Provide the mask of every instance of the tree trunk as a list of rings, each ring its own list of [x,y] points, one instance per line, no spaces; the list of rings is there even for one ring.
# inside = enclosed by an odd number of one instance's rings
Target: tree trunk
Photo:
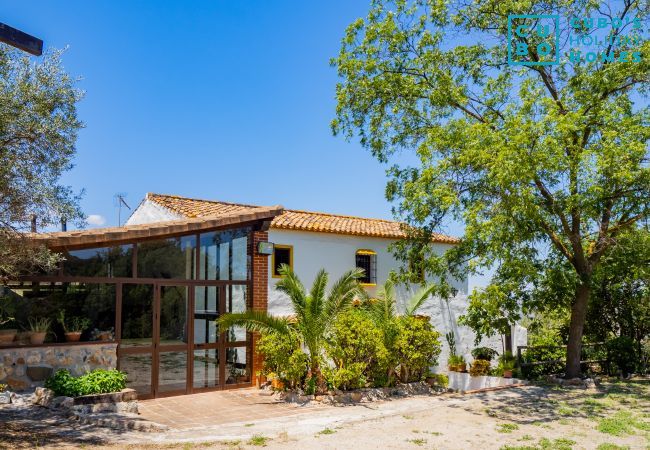
[[[583,332],[587,309],[588,302],[591,291],[591,287],[589,281],[583,281],[576,286],[575,299],[572,306],[566,360],[566,378],[573,378],[580,377],[581,373],[580,361],[581,359],[581,349]]]
[[[504,335],[505,347],[505,352],[509,352],[512,354],[513,350],[512,345],[512,341],[511,326],[509,326]]]

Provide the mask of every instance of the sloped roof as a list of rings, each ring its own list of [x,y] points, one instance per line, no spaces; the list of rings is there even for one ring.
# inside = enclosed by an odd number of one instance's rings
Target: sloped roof
[[[299,210],[291,210],[285,209],[283,213],[275,217],[270,224],[272,229],[305,231],[397,239],[405,238],[401,222],[380,219],[364,218],[360,217]],[[175,213],[190,218],[210,216],[249,209],[252,205],[189,198],[171,195],[148,193],[145,198]],[[438,233],[434,233],[432,237],[433,242],[450,243],[459,243],[457,238]]]
[[[283,212],[283,208],[279,205],[270,207],[251,207],[216,215],[211,215],[184,219],[127,226],[45,233],[34,233],[28,234],[33,242],[44,244],[53,249],[76,246],[97,245],[105,243],[117,244],[117,243],[139,239],[154,238],[213,229],[251,222],[269,220]]]

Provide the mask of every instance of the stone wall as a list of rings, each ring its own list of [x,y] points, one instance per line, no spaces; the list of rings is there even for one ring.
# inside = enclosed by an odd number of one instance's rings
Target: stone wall
[[[19,391],[38,386],[42,386],[45,379],[58,369],[68,369],[72,375],[78,376],[97,368],[109,369],[116,368],[117,360],[116,351],[117,343],[90,343],[86,344],[34,347],[28,347],[0,348],[0,384],[8,384],[11,389]]]

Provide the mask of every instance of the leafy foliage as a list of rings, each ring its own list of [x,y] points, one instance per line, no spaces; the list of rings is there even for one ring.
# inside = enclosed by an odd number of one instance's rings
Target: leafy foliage
[[[630,338],[626,336],[622,336],[613,339],[607,342],[607,347],[610,359],[621,372],[623,376],[633,373],[635,370],[638,359],[634,341]]]
[[[580,344],[594,271],[616,242],[620,234],[648,216],[650,195],[650,169],[647,164],[650,110],[644,101],[649,89],[650,59],[634,62],[603,59],[572,61],[564,55],[558,65],[515,66],[507,63],[508,16],[512,14],[557,15],[564,21],[571,17],[591,17],[603,8],[624,22],[632,17],[645,24],[650,11],[635,0],[624,0],[616,5],[585,0],[521,2],[496,0],[473,2],[429,0],[373,0],[367,17],[353,22],[346,30],[338,56],[332,60],[341,78],[336,90],[338,105],[332,126],[334,133],[358,139],[380,161],[390,163],[397,151],[413,150],[417,159],[413,165],[400,166],[401,158],[390,169],[386,197],[396,204],[395,214],[411,226],[405,228],[410,238],[395,245],[396,256],[406,262],[419,255],[427,272],[441,275],[449,269],[454,275],[498,264],[501,276],[524,293],[542,266],[558,256],[572,268],[571,324],[566,361],[571,377],[579,373]],[[436,255],[429,236],[449,217],[466,223],[462,242],[441,258]],[[649,53],[650,41],[643,39],[625,40],[604,51]],[[560,54],[570,51],[569,33],[576,35],[586,32],[560,23]],[[611,31],[614,39],[628,30],[620,27]],[[508,298],[507,289],[499,294]],[[511,298],[518,303],[526,298]],[[460,35],[471,37],[458,41]]]
[[[476,359],[491,361],[497,354],[496,350],[488,347],[477,347],[471,351],[471,355]]]
[[[386,373],[389,360],[389,355],[383,341],[383,335],[368,316],[361,311],[352,310],[341,315],[334,324],[330,337],[326,346],[326,353],[333,361],[335,368],[331,370],[326,378],[330,384],[338,388],[359,387],[358,384],[363,376],[366,380],[373,380],[378,374],[380,380],[382,375]]]
[[[331,290],[327,291],[328,275],[324,270],[319,271],[309,292],[307,292],[299,279],[289,266],[285,264],[281,267],[280,271],[282,278],[276,285],[276,289],[286,294],[290,300],[294,314],[293,318],[273,316],[265,311],[249,311],[232,314],[226,314],[216,321],[221,329],[227,329],[233,326],[244,326],[250,331],[256,331],[264,333],[276,333],[287,336],[295,336],[301,346],[307,347],[308,353],[309,367],[312,376],[317,377],[320,386],[324,388],[324,382],[321,378],[321,368],[320,362],[322,358],[325,338],[338,316],[350,307],[353,300],[360,292],[358,280],[362,274],[362,270],[356,269],[348,271],[332,284]]]
[[[399,318],[399,333],[394,345],[393,350],[396,354],[400,367],[400,378],[402,382],[413,381],[419,381],[423,379],[429,367],[435,364],[441,351],[440,333],[435,330],[428,319],[424,319],[412,316],[404,316]]]
[[[54,391],[55,395],[74,397],[85,395],[118,392],[126,387],[126,373],[112,369],[111,370],[97,369],[76,378],[71,375],[68,370],[63,369],[59,370],[45,381],[45,387]]]
[[[308,356],[301,350],[297,337],[290,334],[270,333],[266,333],[260,338],[257,345],[257,350],[264,355],[264,359],[262,372],[266,375],[274,373],[286,384],[290,387],[297,387],[303,382],[306,376],[308,368]]]
[[[51,51],[38,61],[29,58],[24,53],[0,43],[0,279],[10,278],[20,274],[53,269],[60,258],[43,247],[32,245],[21,232],[29,229],[32,214],[36,216],[40,227],[44,227],[58,223],[62,216],[71,221],[84,219],[78,205],[79,197],[73,194],[70,188],[60,184],[60,176],[72,167],[77,133],[82,126],[77,117],[77,104],[82,96],[82,92],[75,88],[75,80],[66,74],[61,63],[62,51]]]
[[[472,363],[469,372],[471,376],[479,376],[488,375],[490,368],[490,361],[482,359],[475,359]]]

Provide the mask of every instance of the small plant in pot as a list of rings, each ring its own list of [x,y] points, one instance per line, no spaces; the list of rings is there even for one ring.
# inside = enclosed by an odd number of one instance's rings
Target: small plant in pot
[[[67,342],[77,342],[79,341],[84,330],[88,328],[90,324],[90,320],[87,318],[79,317],[75,317],[65,318],[65,311],[61,310],[57,319],[63,328],[65,336]]]
[[[449,371],[466,372],[466,363],[465,358],[461,355],[457,355],[453,354],[449,357],[448,361]]]
[[[471,353],[475,360],[480,360],[491,361],[497,355],[497,351],[491,348],[487,347],[478,347],[473,349]]]
[[[512,378],[513,374],[513,371],[515,367],[515,359],[510,352],[506,352],[499,357],[499,362],[498,369],[502,374],[504,378]]]
[[[51,319],[47,318],[30,318],[28,322],[29,322],[30,331],[29,338],[31,344],[38,345],[43,344],[51,326]]]

